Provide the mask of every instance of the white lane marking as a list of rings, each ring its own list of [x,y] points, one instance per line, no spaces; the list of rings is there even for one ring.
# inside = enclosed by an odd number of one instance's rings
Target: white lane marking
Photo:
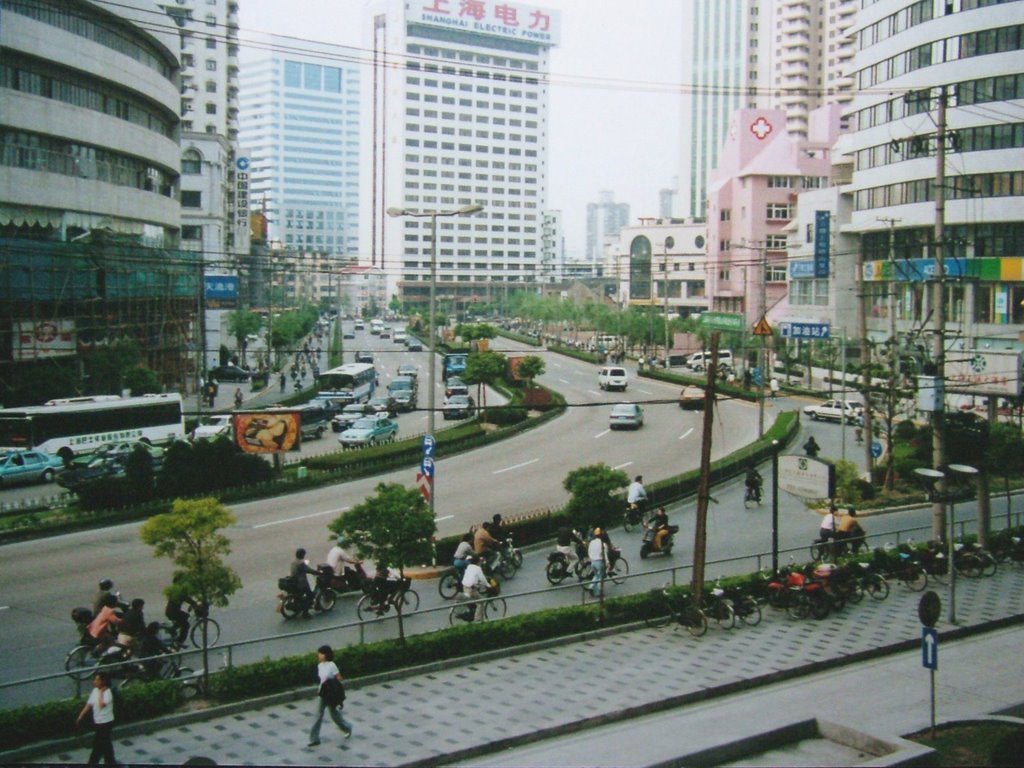
[[[646,395],[650,395],[654,394],[653,391],[641,389],[636,389],[641,393]]]
[[[632,465],[634,462],[630,461],[613,467],[613,469],[618,470],[623,469]]]
[[[559,382],[567,385],[571,383],[568,380],[559,378]]]
[[[694,430],[695,429],[691,427],[678,438],[680,440],[684,439],[690,435]]]
[[[10,606],[0,606],[0,610],[6,610],[10,609]]]
[[[612,430],[608,429],[607,429],[595,435],[594,438],[595,439],[602,437],[607,434]]]
[[[539,461],[539,459],[535,459],[525,462],[498,470],[493,471],[492,474],[498,474],[524,467],[530,465]]]
[[[454,518],[454,515],[445,515],[447,516],[435,517],[435,522],[442,521]]]
[[[596,396],[600,396],[602,393],[598,391],[590,390],[588,390],[587,393]]]
[[[287,523],[307,519],[318,517],[331,514],[337,514],[348,510],[351,507],[345,507],[340,509],[326,510],[301,516],[274,521],[266,523],[254,525],[252,529],[258,529]]]

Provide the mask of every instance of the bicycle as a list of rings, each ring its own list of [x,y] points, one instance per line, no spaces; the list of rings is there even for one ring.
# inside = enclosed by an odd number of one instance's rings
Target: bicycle
[[[750,509],[752,505],[751,501],[754,507],[759,507],[762,502],[762,490],[760,485],[756,485],[752,486],[748,485],[745,490],[744,503],[745,508]]]
[[[954,548],[954,566],[957,573],[968,578],[990,577],[996,573],[998,565],[994,557],[986,550],[976,543],[972,545],[966,545],[962,543],[957,543]]]
[[[690,635],[694,637],[701,637],[707,632],[708,622],[706,614],[692,599],[689,593],[673,592],[667,583],[661,590],[655,590],[654,594],[661,595],[663,600],[662,610],[645,618],[645,624],[652,628],[659,628],[667,626],[671,623],[676,623],[686,628]]]
[[[449,612],[449,622],[452,627],[461,622],[484,621],[506,617],[507,611],[507,601],[501,596],[495,583],[486,594],[474,602],[464,593],[459,593],[456,597],[456,603]],[[475,606],[475,612],[470,611]]]
[[[356,607],[357,616],[360,621],[381,617],[393,608],[397,612],[406,613],[418,610],[420,602],[419,594],[410,587],[411,579],[407,577],[400,580],[387,580],[385,584],[387,594],[383,603],[379,605],[374,603],[374,588],[371,582],[367,587],[368,591],[361,597]]]
[[[215,620],[209,617],[206,611],[202,611],[198,614],[190,608],[189,612],[188,627],[185,636],[185,641],[178,642],[178,626],[166,622],[159,625],[157,638],[167,647],[177,650],[182,650],[189,641],[196,648],[202,648],[204,626],[205,624],[208,647],[212,647],[219,642],[221,631],[219,623]]]
[[[725,629],[731,629],[735,627],[736,621],[736,615],[731,600],[727,597],[723,588],[717,583],[710,591],[710,597],[706,599],[703,609],[706,616],[715,621],[721,627]]]
[[[618,585],[624,584],[629,574],[629,564],[617,548],[609,551],[610,562],[606,571],[605,578]],[[589,588],[589,583],[593,577],[593,567],[589,557],[579,561],[576,567],[576,573],[581,582],[581,586],[585,589]]]

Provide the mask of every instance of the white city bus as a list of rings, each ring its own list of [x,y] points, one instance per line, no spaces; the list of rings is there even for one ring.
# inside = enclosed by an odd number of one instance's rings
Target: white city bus
[[[0,409],[0,449],[34,449],[60,456],[68,463],[76,455],[91,453],[105,442],[139,439],[158,444],[185,439],[185,431],[181,396],[177,393],[124,397],[106,395],[51,400],[44,405]]]
[[[364,363],[347,363],[320,374],[318,381],[318,392],[317,399],[333,401],[339,404],[345,404],[355,402],[366,402],[373,396],[377,382],[377,372],[372,364]]]

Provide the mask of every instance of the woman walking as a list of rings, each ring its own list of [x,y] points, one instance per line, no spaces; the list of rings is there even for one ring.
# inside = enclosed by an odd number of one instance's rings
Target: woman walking
[[[116,764],[112,740],[112,732],[115,715],[113,694],[111,689],[108,673],[100,672],[95,675],[93,682],[94,687],[87,701],[76,720],[76,725],[80,725],[86,714],[91,711],[94,725],[94,741],[87,765],[97,765],[101,756],[105,764],[112,765]]]
[[[318,666],[317,670],[319,681],[317,717],[310,731],[309,747],[320,745],[319,736],[325,710],[329,711],[331,718],[343,733],[346,739],[352,735],[352,725],[345,720],[341,712],[345,698],[345,692],[340,672],[333,659],[333,649],[328,645],[323,645],[318,648]]]

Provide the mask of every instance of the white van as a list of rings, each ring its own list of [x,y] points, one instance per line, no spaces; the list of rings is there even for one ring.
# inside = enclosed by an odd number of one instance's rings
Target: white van
[[[599,369],[598,379],[599,387],[605,391],[618,390],[624,391],[627,389],[628,381],[627,373],[625,368],[617,366],[604,366]]]
[[[694,371],[704,371],[711,358],[711,353],[702,351],[690,355],[687,359],[686,365]],[[718,362],[720,366],[734,367],[734,362],[733,353],[729,350],[719,350],[718,355]]]

